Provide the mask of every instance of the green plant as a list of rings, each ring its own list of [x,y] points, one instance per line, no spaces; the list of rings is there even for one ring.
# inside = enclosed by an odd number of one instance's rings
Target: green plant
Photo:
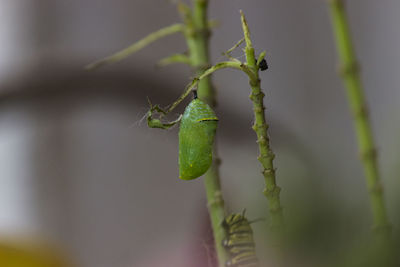
[[[368,116],[368,110],[359,73],[359,69],[351,39],[350,31],[344,6],[343,0],[330,0],[330,8],[334,35],[341,64],[341,74],[347,90],[348,101],[354,118],[354,122],[360,151],[365,173],[367,186],[369,191],[374,227],[374,231],[380,242],[387,243],[390,238],[391,227],[388,218],[384,202],[383,187],[381,184],[377,160],[377,155],[370,123]]]
[[[151,34],[127,48],[115,54],[89,65],[87,69],[93,69],[108,63],[114,63],[143,48],[147,45],[167,35],[178,33],[184,34],[189,49],[188,55],[176,54],[160,61],[161,66],[172,63],[184,63],[194,67],[197,76],[186,88],[182,95],[165,110],[156,105],[152,105],[149,100],[150,109],[147,115],[148,127],[167,129],[181,121],[180,139],[193,140],[192,135],[199,130],[197,126],[189,131],[185,122],[185,117],[180,117],[176,120],[171,122],[164,122],[163,117],[175,109],[178,104],[184,99],[197,87],[198,97],[212,107],[216,107],[216,95],[211,83],[210,75],[219,69],[228,68],[239,70],[245,73],[248,77],[251,90],[250,98],[253,103],[254,117],[254,123],[253,128],[256,134],[260,153],[259,160],[263,168],[262,172],[265,182],[264,193],[269,202],[269,212],[271,220],[271,229],[279,233],[283,228],[284,223],[282,210],[280,202],[280,188],[276,185],[275,169],[273,165],[274,154],[271,149],[267,131],[268,127],[264,112],[265,108],[263,102],[264,94],[261,89],[259,71],[268,68],[264,58],[266,53],[262,51],[256,59],[248,25],[242,12],[241,17],[244,38],[225,53],[229,60],[218,63],[213,66],[209,63],[208,43],[210,23],[207,19],[207,0],[194,0],[193,9],[180,2],[178,6],[179,11],[183,18],[184,24],[175,24],[157,31]],[[228,233],[222,224],[225,219],[224,201],[222,195],[218,169],[219,161],[215,147],[213,160],[209,169],[207,164],[201,168],[201,172],[208,170],[205,175],[205,183],[208,205],[214,236],[219,265],[223,267],[229,258],[229,253],[223,245],[223,240],[227,240]],[[245,50],[246,62],[242,62],[230,56],[231,52],[244,42],[246,43]],[[200,172],[182,179],[196,178]],[[203,140],[208,146],[212,144],[212,140]],[[216,126],[216,118],[214,114],[212,124]],[[182,149],[190,144],[180,144]],[[196,110],[190,104],[187,109]],[[195,100],[191,103],[199,103],[200,100]],[[209,139],[212,134],[204,137]],[[186,164],[181,163],[181,167]]]
[[[206,70],[199,76],[192,81],[187,87],[184,92],[169,108],[162,112],[162,116],[169,113],[174,110],[179,103],[188,96],[193,89],[204,79],[208,78],[211,74],[220,69],[230,68],[240,70],[248,76],[252,92],[249,98],[252,100],[255,119],[253,129],[256,133],[258,138],[257,142],[259,145],[260,155],[258,158],[264,168],[263,173],[265,180],[266,187],[264,192],[270,203],[271,227],[281,229],[283,226],[283,217],[279,194],[281,189],[276,185],[275,171],[273,164],[274,155],[271,149],[267,132],[268,126],[266,122],[264,110],[265,110],[263,102],[264,94],[261,90],[260,81],[258,74],[260,62],[265,58],[265,52],[261,53],[256,61],[253,45],[250,38],[250,32],[247,23],[243,14],[241,15],[246,45],[245,51],[247,63],[245,63],[233,58],[229,61],[220,62]],[[159,120],[152,117],[154,111],[158,111],[160,108],[157,105],[150,110],[149,117],[150,128],[153,123]],[[234,49],[243,41],[239,41],[239,43],[232,48]],[[226,53],[229,55],[231,49]]]
[[[226,54],[230,60],[218,63],[204,71],[201,75],[196,78],[188,85],[183,93],[168,109],[164,110],[157,106],[152,106],[148,114],[148,125],[151,127],[162,125],[161,118],[175,109],[177,105],[190,94],[190,93],[202,80],[207,78],[213,73],[218,70],[228,68],[239,70],[243,72],[248,76],[250,86],[252,90],[250,97],[253,103],[255,122],[252,129],[256,132],[258,138],[257,142],[259,146],[260,154],[258,158],[264,169],[263,172],[266,186],[264,190],[265,195],[269,201],[270,208],[271,228],[279,237],[284,226],[282,209],[280,203],[280,188],[276,185],[275,171],[273,164],[274,155],[270,147],[268,135],[267,131],[268,125],[266,121],[264,112],[265,108],[263,102],[264,93],[261,90],[259,77],[258,73],[260,69],[259,65],[264,60],[265,52],[260,53],[256,60],[254,49],[251,41],[249,28],[242,12],[241,17],[244,35],[244,40],[246,44],[245,50],[246,58],[246,64],[236,59],[231,57],[229,53],[240,45],[243,41],[239,41],[234,47],[228,50]],[[221,220],[217,225],[213,226],[219,229],[221,228]],[[155,112],[159,113],[160,118],[154,118]],[[170,128],[170,123],[166,123],[165,126]],[[212,214],[212,210],[209,212]]]
[[[164,66],[173,63],[181,63],[186,64],[194,68],[196,75],[200,75],[210,66],[209,51],[209,45],[210,27],[214,27],[214,23],[209,21],[207,16],[208,0],[193,0],[193,6],[191,8],[182,2],[178,2],[178,10],[182,17],[184,23],[178,23],[161,29],[149,35],[125,49],[110,56],[95,62],[87,66],[87,69],[94,69],[109,63],[113,63],[123,59],[159,39],[166,36],[177,33],[184,34],[188,49],[188,54],[175,54],[160,61],[159,64]],[[219,160],[216,148],[214,148],[212,164],[206,173],[204,180],[209,211],[215,242],[215,246],[220,267],[224,265],[228,258],[228,254],[226,250],[222,245],[222,241],[226,239],[226,233],[221,224],[225,217],[224,200],[222,194],[219,173]],[[198,97],[207,103],[213,108],[217,104],[215,91],[211,83],[211,77],[206,77],[198,83]],[[176,124],[181,118],[169,123],[160,122],[162,120],[152,118],[151,114],[154,112],[160,112],[164,115],[173,110],[180,101],[175,102],[167,111],[164,111],[156,105],[153,107],[149,100],[150,108],[148,122],[149,127],[160,128],[166,129]],[[180,97],[181,100],[188,95]]]
[[[210,30],[215,24],[207,19],[208,0],[194,0],[191,7],[181,2],[178,3],[178,9],[183,21],[161,29],[151,34],[122,51],[89,65],[90,69],[121,60],[159,39],[172,34],[181,33],[185,38],[188,50],[187,54],[175,54],[161,60],[158,64],[163,66],[174,63],[188,64],[192,69],[196,77],[186,87],[182,94],[168,108],[162,108],[149,102],[150,109],[147,114],[148,127],[167,129],[180,122],[180,150],[179,161],[181,178],[185,180],[195,179],[205,172],[204,182],[218,260],[221,267],[227,264],[240,265],[244,261],[257,262],[255,254],[251,227],[244,215],[236,214],[226,215],[219,176],[219,157],[213,141],[218,119],[213,110],[217,105],[216,93],[211,82],[211,75],[221,69],[236,69],[247,75],[251,91],[250,98],[253,104],[254,118],[253,130],[256,134],[259,151],[258,159],[261,165],[265,184],[263,192],[268,201],[271,231],[278,239],[282,238],[285,223],[280,198],[280,188],[277,183],[274,165],[274,154],[271,148],[265,111],[264,97],[258,72],[269,68],[265,59],[266,52],[262,52],[256,57],[247,22],[241,11],[241,20],[244,37],[224,53],[228,60],[211,65],[209,55],[209,42]],[[383,191],[380,182],[375,147],[357,64],[342,0],[331,0],[331,13],[335,37],[342,66],[342,76],[346,86],[350,106],[353,114],[358,141],[370,196],[376,236],[385,245],[390,242],[391,228],[384,203]],[[185,113],[174,121],[168,122],[164,118],[170,113],[187,97],[194,91],[198,93],[198,99],[194,99],[186,108]],[[310,226],[309,236],[316,232],[315,228],[320,227],[328,213],[333,218],[340,217],[321,203],[322,216],[315,216],[316,220]],[[232,51],[245,44],[244,51],[246,60],[243,62],[231,56]],[[386,253],[381,249],[373,258],[380,260],[380,256]],[[236,225],[243,230],[243,235],[235,233]],[[195,159],[188,156],[192,151],[196,152]],[[251,244],[243,249],[241,241]],[[198,135],[202,133],[200,140]],[[352,254],[352,258],[358,259]]]

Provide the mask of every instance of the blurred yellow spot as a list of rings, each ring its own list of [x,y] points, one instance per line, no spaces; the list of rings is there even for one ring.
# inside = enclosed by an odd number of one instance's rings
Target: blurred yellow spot
[[[17,242],[13,240],[0,240],[0,266],[3,267],[65,267],[69,266],[63,258],[53,248],[39,245],[31,242]]]

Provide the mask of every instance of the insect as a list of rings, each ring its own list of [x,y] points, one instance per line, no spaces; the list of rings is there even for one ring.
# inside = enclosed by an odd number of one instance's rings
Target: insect
[[[268,69],[268,65],[266,60],[265,59],[264,57],[259,63],[259,67],[261,71],[264,71]]]
[[[227,239],[223,241],[223,246],[229,251],[230,259],[224,264],[228,267],[258,267],[259,265],[258,260],[255,253],[255,245],[253,237],[253,233],[251,228],[250,223],[246,218],[244,212],[241,214],[233,213],[226,217],[223,222],[223,226],[225,227],[227,234]]]
[[[184,111],[180,125],[179,134],[179,178],[185,180],[195,179],[205,173],[210,167],[212,162],[213,142],[216,131],[218,119],[212,109],[204,102],[197,98],[197,94],[194,90],[194,99],[189,104]]]

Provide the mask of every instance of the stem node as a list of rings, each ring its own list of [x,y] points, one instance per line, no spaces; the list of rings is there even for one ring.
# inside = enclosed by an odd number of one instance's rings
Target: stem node
[[[221,205],[224,205],[224,201],[223,199],[222,192],[218,190],[216,191],[215,191],[213,195],[213,199],[209,200],[208,204],[207,205],[210,209],[213,206],[217,206],[217,207]]]
[[[339,70],[340,75],[343,77],[351,76],[356,75],[360,72],[360,67],[356,60],[353,61],[348,63],[341,66]]]
[[[275,175],[276,169],[264,169],[262,172],[262,173],[264,176],[271,175]],[[268,190],[266,187],[264,192],[267,193],[268,191]],[[279,189],[279,191],[278,194],[280,191]]]
[[[375,162],[377,158],[377,150],[375,148],[371,148],[362,152],[361,153],[361,158],[364,162],[368,162],[372,161]]]
[[[372,194],[379,195],[383,193],[383,186],[379,183],[377,184],[376,184],[371,188],[369,189],[369,193]]]

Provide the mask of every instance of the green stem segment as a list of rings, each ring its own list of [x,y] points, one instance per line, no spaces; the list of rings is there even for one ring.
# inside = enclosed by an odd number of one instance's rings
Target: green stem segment
[[[190,21],[186,20],[185,24],[186,26],[185,35],[189,51],[189,56],[196,75],[198,77],[207,69],[211,66],[209,58],[209,40],[210,32],[207,19],[207,14],[208,0],[195,0],[193,10],[190,17]],[[215,91],[212,85],[210,77],[207,77],[198,83],[198,97],[214,107],[216,106],[216,96]]]
[[[213,73],[218,70],[222,69],[229,68],[240,70],[247,74],[248,75],[250,79],[256,79],[257,76],[253,73],[253,71],[248,68],[245,64],[237,62],[231,61],[226,61],[224,62],[220,62],[206,70],[198,77],[193,79],[187,87],[186,85],[185,91],[180,95],[176,101],[170,105],[170,107],[163,113],[167,114],[173,111],[191,92],[200,82],[206,79]]]
[[[269,203],[269,210],[271,221],[271,227],[274,231],[279,232],[283,229],[284,223],[282,208],[280,202],[280,187],[276,184],[275,169],[273,165],[273,160],[275,156],[271,149],[267,130],[269,126],[266,122],[264,110],[265,110],[263,102],[264,94],[261,90],[260,81],[258,74],[258,66],[254,51],[250,37],[250,32],[243,13],[241,12],[242,25],[246,44],[245,52],[247,61],[248,68],[252,70],[256,77],[249,76],[250,80],[250,84],[252,91],[250,98],[252,100],[255,119],[253,129],[256,133],[258,138],[257,141],[259,148],[260,154],[258,158],[264,169],[262,172],[264,176],[265,184],[264,193]]]
[[[156,31],[151,33],[142,39],[134,43],[128,47],[109,56],[105,58],[99,60],[90,64],[85,67],[87,70],[91,70],[96,69],[104,65],[114,63],[124,59],[134,53],[142,49],[152,43],[166,36],[184,31],[184,24],[178,23],[160,29]]]
[[[209,38],[210,34],[207,14],[208,0],[194,0],[193,4],[193,8],[190,19],[186,19],[186,24],[185,35],[187,42],[191,64],[194,68],[197,77],[203,74],[206,69],[210,66],[209,53]],[[222,244],[224,239],[226,239],[226,234],[222,224],[225,217],[224,201],[222,195],[219,173],[219,165],[220,161],[215,145],[214,149],[213,162],[210,168],[205,175],[205,186],[209,212],[214,235],[215,243],[219,266],[225,266],[225,263],[228,259],[227,251]],[[211,77],[207,75],[205,78],[199,81],[197,90],[199,98],[205,101],[214,108],[216,105],[216,94],[211,82]]]
[[[360,78],[358,65],[356,59],[351,39],[351,36],[343,2],[342,0],[331,0],[330,7],[334,35],[342,67],[341,70],[342,77],[347,88],[347,94],[352,114],[353,114],[358,142],[370,197],[373,218],[374,228],[377,237],[387,240],[390,236],[391,229],[384,203],[383,190],[380,180],[377,161],[377,157],[371,127],[368,116],[367,107]]]

